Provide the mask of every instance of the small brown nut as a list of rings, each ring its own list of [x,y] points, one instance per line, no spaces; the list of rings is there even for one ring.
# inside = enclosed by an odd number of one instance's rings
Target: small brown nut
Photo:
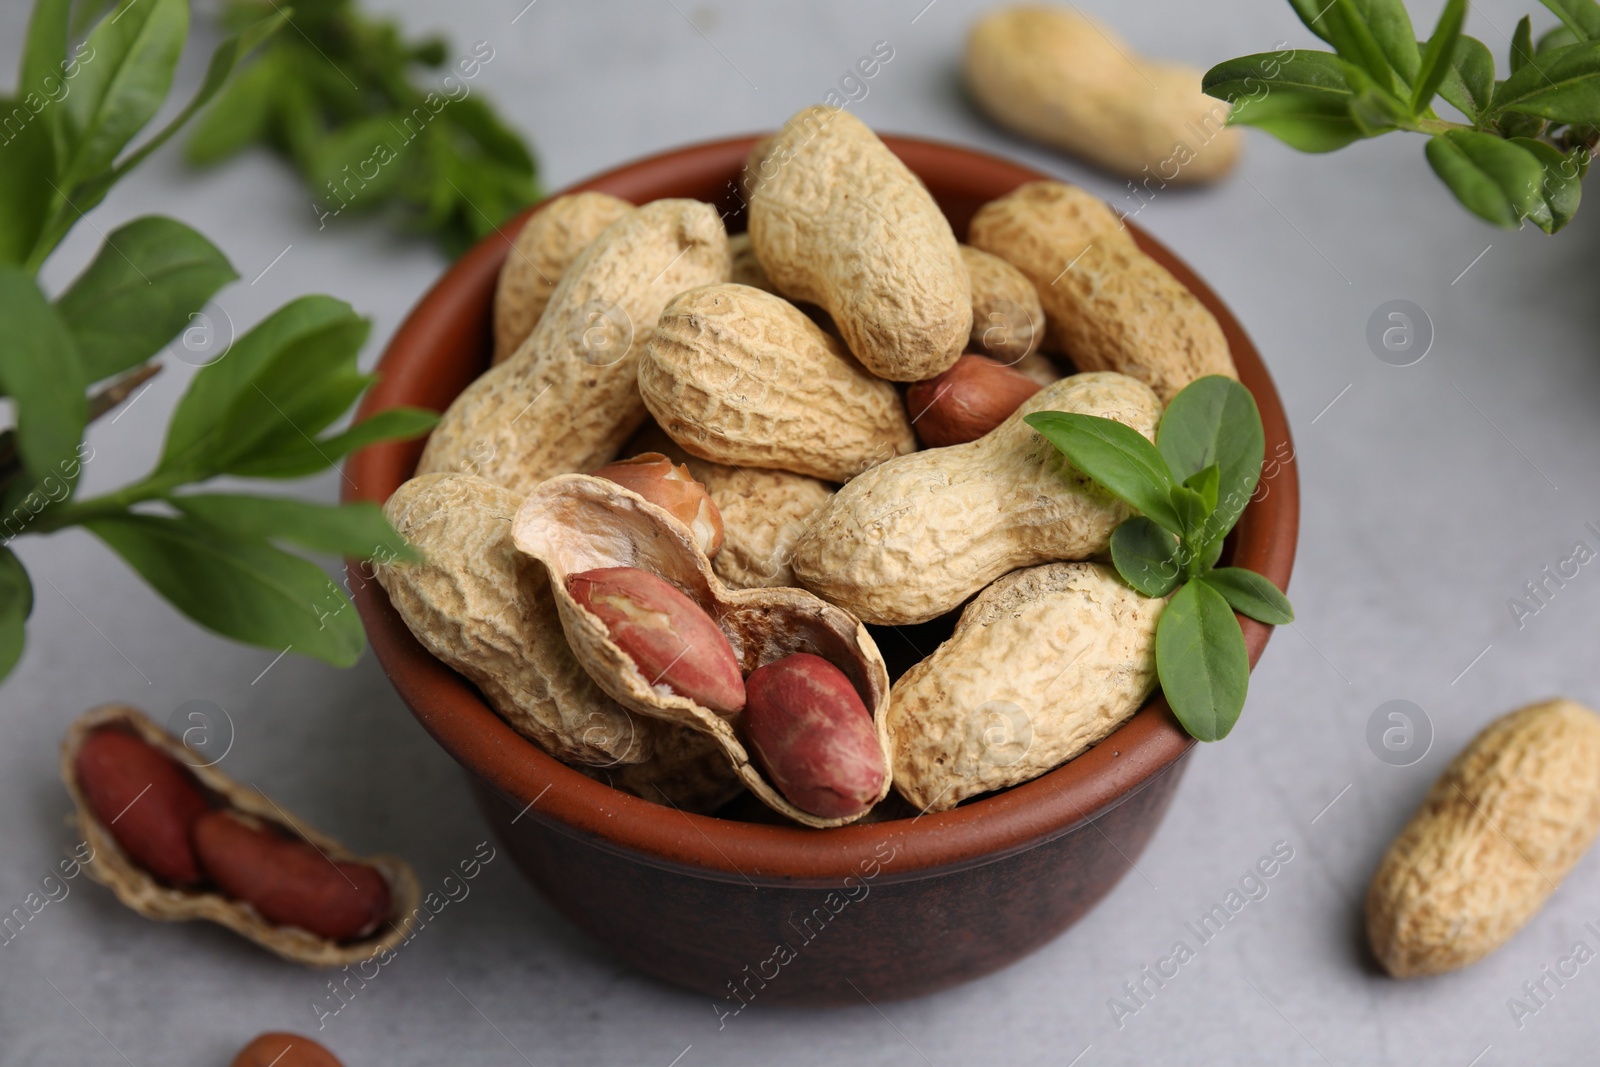
[[[1211,373],[1237,378],[1228,343],[1217,320],[1192,292],[1138,247],[1122,222],[1105,202],[1079,188],[1052,181],[1036,181],[981,207],[973,218],[968,235],[972,245],[1011,262],[1032,280],[1045,310],[1050,348],[1068,356],[1080,371],[1114,370],[1150,384],[1164,404],[1191,381]]]
[[[868,373],[832,338],[787,300],[746,286],[727,284],[701,287],[678,295],[665,308],[639,370],[638,389],[657,424],[687,452],[723,464],[785,470],[840,483],[874,464],[916,450],[915,438],[895,386]]]
[[[999,257],[967,245],[961,245],[961,252],[971,280],[973,315],[970,343],[972,350],[1008,365],[1014,365],[1035,353],[1044,339],[1046,321],[1038,294],[1031,281],[1015,267]]]
[[[1155,630],[1166,601],[1144,597],[1129,587],[1108,566],[1088,563],[1059,563],[1012,572],[989,586],[963,610],[952,636],[897,681],[892,691],[889,718],[896,790],[920,811],[946,810],[968,797],[1026,782],[1068,761],[1107,736],[1136,712],[1156,685]]]
[[[763,769],[782,794],[800,809],[821,817],[850,817],[867,812],[881,795],[887,771],[870,714],[846,675],[827,660],[810,653],[795,653],[755,669],[746,680],[747,704],[741,724]]]
[[[719,510],[703,484],[696,480],[687,467],[681,464],[675,466],[667,456],[657,452],[647,452],[604,466],[595,472],[596,476],[607,478],[637,493],[670,513],[690,529],[701,549],[709,556],[715,556],[724,543],[724,526]]]
[[[320,1044],[308,1038],[286,1032],[268,1032],[258,1036],[240,1051],[233,1061],[231,1067],[342,1067],[341,1062]]]
[[[1073,376],[1041,389],[992,432],[968,444],[925,450],[878,465],[845,484],[817,514],[795,545],[793,571],[802,586],[869,623],[895,626],[928,621],[956,608],[996,578],[1015,569],[1058,560],[1086,559],[1106,552],[1112,532],[1132,511],[1077,469],[1023,419],[1034,411],[1060,410],[1117,419],[1152,440],[1162,407],[1148,386],[1124,375],[1101,372]]]
[[[737,658],[724,633],[701,607],[665,580],[638,568],[611,566],[568,575],[565,586],[575,602],[603,622],[611,638],[633,661],[653,686],[662,686],[723,715],[734,715],[744,707],[746,696]]]
[[[912,385],[906,395],[906,406],[918,436],[926,447],[942,447],[974,441],[998,427],[1024,402],[1040,390],[1040,384],[1016,370],[986,357],[969,354],[961,357],[954,366],[932,379]]]
[[[628,212],[597,236],[564,273],[534,331],[512,357],[485,372],[456,397],[429,438],[416,472],[420,475],[444,472],[473,474],[523,493],[553,475],[593,469],[613,459],[624,441],[642,424],[647,414],[637,388],[637,365],[663,308],[674,295],[690,288],[726,280],[730,267],[726,232],[715,208],[701,201],[663,198]]]
[[[853,355],[873,374],[894,381],[918,381],[943,371],[962,353],[971,329],[971,286],[952,228],[925,186],[858,118],[837,108],[818,106],[800,111],[785,124],[759,166],[761,174],[750,199],[749,232],[761,263],[776,288],[790,299],[818,304],[832,316]]]
[[[494,306],[495,349],[493,362],[497,364],[509,358],[534,329],[560,279],[572,262],[603,230],[634,208],[626,201],[602,192],[588,191],[556,197],[542,204],[522,227],[499,275]]]
[[[92,812],[133,862],[169,884],[191,887],[204,878],[189,835],[196,820],[209,809],[207,798],[189,771],[163,752],[125,730],[110,726],[93,731],[82,743],[75,760],[75,775]]]
[[[1491,723],[1451,762],[1427,794],[1420,808],[1388,849],[1371,881],[1366,900],[1366,930],[1375,955],[1389,973],[1399,978],[1437,974],[1470,965],[1499,947],[1529,921],[1589,848],[1600,828],[1600,715],[1570,700],[1557,699],[1519,709]]]
[[[1199,69],[1140,58],[1108,27],[1064,6],[1024,5],[992,10],[972,28],[963,61],[966,84],[984,111],[1008,129],[1078,156],[1118,174],[1161,184],[1213,182],[1232,170],[1240,149],[1239,131],[1226,127],[1229,105],[1202,93]]]
[[[227,811],[210,811],[196,822],[193,833],[196,850],[208,875],[230,896],[254,907],[269,923],[295,927],[334,941],[351,941],[370,935],[392,912],[388,885],[382,874],[366,864],[332,861],[307,841],[281,833],[264,823]]]

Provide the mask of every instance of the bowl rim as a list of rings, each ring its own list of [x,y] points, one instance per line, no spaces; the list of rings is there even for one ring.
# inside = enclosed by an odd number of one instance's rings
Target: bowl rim
[[[851,876],[889,882],[915,879],[993,862],[1070,832],[1130,797],[1179,762],[1194,745],[1157,692],[1130,720],[1089,751],[1034,780],[942,812],[818,831],[797,826],[740,822],[690,813],[633,797],[559,763],[495,714],[470,683],[424,650],[395,611],[367,564],[349,561],[350,588],[380,666],[419,722],[450,755],[515,807],[532,820],[641,862],[718,881],[835,887]],[[556,196],[593,189],[639,203],[728,178],[728,194],[756,134],[694,144],[636,159],[561,190],[513,218],[458,259],[420,300],[391,339],[376,369],[378,380],[362,401],[358,419],[402,403],[422,404],[452,355],[463,362],[450,372],[465,385],[460,367],[484,366],[489,349],[465,350],[448,320],[469,310],[479,317],[480,343],[488,339],[492,296],[501,265],[526,219]],[[1242,380],[1256,397],[1266,433],[1268,455],[1282,458],[1252,500],[1230,539],[1233,564],[1248,566],[1287,589],[1298,535],[1299,489],[1293,446],[1281,400],[1253,343],[1220,299],[1184,262],[1130,221],[1127,227],[1141,247],[1176,276],[1215,314],[1227,338]],[[887,134],[881,138],[917,174],[932,169],[987,200],[1031,180],[1059,180],[1012,162],[955,144]],[[421,442],[388,442],[356,451],[346,463],[342,499],[381,502],[413,472]],[[1258,661],[1273,628],[1240,616],[1252,669]]]

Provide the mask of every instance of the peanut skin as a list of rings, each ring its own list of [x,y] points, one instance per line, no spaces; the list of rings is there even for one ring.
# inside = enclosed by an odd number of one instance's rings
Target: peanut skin
[[[167,882],[179,886],[193,886],[205,878],[189,836],[194,824],[209,808],[206,796],[189,772],[172,759],[130,733],[111,726],[92,732],[78,751],[75,764],[76,778],[94,814],[134,863]]]
[[[260,1035],[239,1052],[232,1063],[232,1067],[342,1067],[341,1062],[320,1044],[308,1038],[286,1032],[268,1032]]]
[[[663,686],[724,716],[742,710],[746,696],[737,658],[728,640],[706,612],[670,583],[648,572],[632,567],[609,567],[572,574],[567,579],[567,589],[576,602],[603,622],[613,642],[629,656],[652,686]]]
[[[824,658],[808,653],[795,653],[758,668],[745,680],[748,697],[742,725],[764,770],[783,796],[798,808],[821,817],[849,817],[863,813],[873,805],[882,789],[886,772],[870,713],[844,673]]]
[[[194,846],[207,873],[227,895],[253,906],[270,923],[296,927],[335,941],[353,940],[370,934],[391,914],[389,884],[377,870],[364,864],[331,861],[312,845],[300,839],[285,837],[265,825],[255,826],[229,811],[212,811],[201,817],[194,826]]]
[[[961,357],[954,366],[932,379],[914,384],[906,393],[906,406],[918,436],[926,447],[941,447],[974,441],[996,428],[1024,402],[1040,390],[1041,385],[1025,375],[986,357],[969,354]]]
[[[750,198],[749,232],[760,262],[777,290],[791,299],[818,304],[831,315],[852,354],[876,376],[896,381],[915,381],[934,376],[960,356],[970,333],[972,316],[970,282],[952,229],[925,186],[857,117],[836,108],[819,106],[802,110],[788,121],[759,164],[760,177]]]
[[[1389,973],[1398,978],[1437,974],[1467,966],[1498,948],[1530,920],[1590,847],[1600,827],[1600,715],[1570,700],[1557,699],[1523,708],[1490,723],[1449,765],[1429,791],[1416,814],[1390,846],[1373,877],[1366,899],[1366,929],[1375,955]]]
[[[601,467],[595,474],[613,481],[639,494],[670,513],[692,531],[700,547],[709,557],[717,554],[725,540],[723,522],[717,506],[702,483],[695,479],[685,465],[676,465],[666,456],[657,452],[647,452]]]

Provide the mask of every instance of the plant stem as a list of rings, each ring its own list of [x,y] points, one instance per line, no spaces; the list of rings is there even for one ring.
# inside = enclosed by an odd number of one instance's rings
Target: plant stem
[[[89,422],[97,420],[123,402],[136,389],[161,371],[161,364],[152,361],[141,365],[115,379],[99,391],[90,395],[88,417]],[[22,471],[16,448],[15,430],[7,430],[0,434],[0,487],[6,485]]]

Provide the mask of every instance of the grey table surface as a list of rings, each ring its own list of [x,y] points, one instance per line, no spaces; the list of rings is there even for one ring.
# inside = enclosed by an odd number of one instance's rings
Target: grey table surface
[[[1600,549],[1600,367],[1594,287],[1600,208],[1591,207],[1561,236],[1492,230],[1458,209],[1426,167],[1418,138],[1392,137],[1314,159],[1252,134],[1241,171],[1214,190],[1160,193],[1137,217],[1222,293],[1266,355],[1292,421],[1305,504],[1293,594],[1300,620],[1274,636],[1233,736],[1196,753],[1169,815],[1133,872],[1077,926],[1008,970],[926,999],[818,1012],[754,1006],[722,1027],[710,1001],[650,981],[608,957],[538,899],[503,856],[317,1035],[350,1064],[1054,1063],[1491,1064],[1593,1061],[1600,964],[1531,1001],[1522,989],[1581,943],[1600,949],[1600,855],[1589,856],[1514,941],[1476,967],[1438,979],[1398,983],[1374,973],[1360,945],[1360,897],[1380,853],[1452,753],[1493,716],[1554,693],[1600,705],[1596,647],[1600,568],[1586,567],[1519,622],[1508,603],[1582,542]],[[192,700],[226,709],[236,735],[224,768],[361,849],[405,854],[429,888],[488,836],[460,772],[405,711],[370,655],[347,672],[228,643],[189,625],[85,533],[17,542],[39,590],[26,657],[0,691],[0,912],[22,904],[74,840],[55,761],[62,730],[89,705],[126,700],[166,720]],[[968,144],[1014,158],[1121,200],[1122,183],[996,131],[965,104],[954,71],[975,0],[770,3],[377,0],[416,30],[447,30],[459,52],[482,40],[494,49],[478,83],[538,145],[549,189],[668,146],[768,128],[824,94],[877,40],[895,52],[855,111],[874,127]],[[148,923],[81,878],[0,948],[0,1064],[223,1064],[250,1035],[273,1027],[315,1033],[324,978],[281,963],[216,927]],[[241,328],[300,293],[333,292],[374,318],[368,363],[445,263],[432,248],[364,222],[319,228],[308,195],[275,160],[256,152],[210,173],[188,172],[169,148],[111,196],[48,265],[47,285],[63,286],[113,225],[149,211],[175,214],[217,240],[243,275],[218,301]],[[1197,4],[1082,0],[1145,51],[1199,63],[1311,40],[1281,0]],[[104,490],[144,472],[191,368],[169,356],[165,373],[117,418],[94,426],[83,490]],[[1294,857],[1253,902],[1133,1014],[1112,1010],[1124,989],[1281,841]],[[1369,317],[1392,299],[1414,300],[1432,320],[1432,350],[1411,367],[1382,363],[1365,341]],[[1366,740],[1374,709],[1398,698],[1424,710],[1432,748],[1409,767],[1380,762]],[[1475,4],[1470,26],[1500,54],[1523,4]],[[28,4],[0,4],[0,83],[13,78]],[[213,31],[202,22],[181,68],[180,89],[197,85]],[[330,474],[294,489],[332,501],[339,482]],[[1515,1019],[1512,997],[1538,1009]],[[1431,25],[1438,2],[1415,9]]]

